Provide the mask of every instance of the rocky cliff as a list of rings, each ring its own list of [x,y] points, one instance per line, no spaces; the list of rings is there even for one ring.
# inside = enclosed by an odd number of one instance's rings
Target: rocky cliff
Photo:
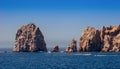
[[[91,27],[87,27],[83,32],[81,37],[80,38],[80,46],[78,51],[88,52],[93,51],[100,51],[101,50],[100,39],[100,34],[99,30],[95,29],[97,28]]]
[[[102,51],[105,52],[116,52],[120,51],[120,25],[116,26],[110,26],[104,27],[104,25],[100,31],[100,36],[103,47]]]
[[[19,29],[17,31],[15,39],[15,45],[13,49],[13,51],[20,52],[32,52],[43,51],[47,51],[46,45],[43,34],[42,33],[38,27],[36,26],[34,25],[36,24],[31,23],[30,24],[23,26]]]
[[[87,27],[83,32],[80,38],[79,50],[77,51],[85,51],[86,52],[91,51],[89,52],[93,51],[97,51],[110,52],[119,52],[120,50],[120,25],[116,26],[110,26],[104,27],[104,26],[99,30],[93,27]]]
[[[77,41],[74,39],[73,38],[71,42],[70,45],[69,44],[65,51],[68,52],[77,52]]]

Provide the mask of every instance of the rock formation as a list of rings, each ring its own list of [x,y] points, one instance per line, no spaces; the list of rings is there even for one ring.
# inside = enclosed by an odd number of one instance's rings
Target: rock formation
[[[98,30],[93,27],[87,27],[83,32],[81,37],[80,40],[80,46],[78,50],[79,51],[87,52],[94,51],[100,51],[101,49],[100,41],[101,43],[100,39],[100,35],[99,30]]]
[[[19,29],[17,31],[15,41],[15,45],[13,49],[13,51],[18,52],[32,52],[43,51],[47,51],[46,45],[43,34],[42,33],[39,28],[34,25],[36,24],[31,23],[30,24],[23,26]]]
[[[109,26],[105,27],[103,26],[100,32],[100,36],[103,47],[102,51],[105,52],[116,52],[120,51],[120,25],[118,26]]]
[[[93,51],[97,51],[110,52],[119,52],[120,50],[120,25],[116,26],[110,26],[104,27],[104,26],[99,30],[96,29],[92,27],[87,27],[83,32],[81,37],[80,38],[79,51],[89,52]]]
[[[60,46],[56,45],[55,46],[51,52],[59,52],[59,47]]]
[[[70,44],[66,49],[66,52],[77,52],[77,41],[74,39],[73,38]]]

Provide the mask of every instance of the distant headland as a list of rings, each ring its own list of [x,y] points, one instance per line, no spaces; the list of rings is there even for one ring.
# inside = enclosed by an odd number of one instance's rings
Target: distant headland
[[[104,26],[99,30],[93,27],[87,26],[89,27],[85,28],[80,37],[79,46],[77,50],[77,41],[74,39],[72,39],[70,44],[67,47],[65,51],[66,52],[120,52],[120,25],[115,25],[117,26],[108,26],[106,27]],[[14,47],[13,50],[15,52],[36,52],[41,51],[46,52],[48,51],[46,45],[46,43],[44,39],[44,36],[39,28],[40,27],[37,27],[34,23],[30,23],[27,25],[25,25],[21,27],[18,29],[16,34]],[[60,52],[59,47],[59,45],[55,45],[52,51],[50,52]]]

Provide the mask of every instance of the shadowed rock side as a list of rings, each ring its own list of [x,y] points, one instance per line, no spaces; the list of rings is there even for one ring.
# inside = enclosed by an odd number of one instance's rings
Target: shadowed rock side
[[[32,52],[43,51],[47,51],[46,45],[43,34],[41,32],[39,28],[34,25],[36,24],[31,23],[30,24],[23,26],[19,29],[17,31],[15,41],[15,47],[14,45],[13,51],[20,52]]]
[[[100,42],[101,44],[100,38],[100,34],[99,30],[98,30],[93,27],[87,27],[83,32],[81,37],[80,38],[80,42],[79,46],[80,45],[78,50],[80,53],[81,51],[84,52],[99,51],[101,50],[101,46]]]
[[[70,44],[66,49],[66,52],[77,52],[77,41],[74,39],[73,38]]]
[[[118,26],[111,26],[105,27],[103,26],[100,32],[100,36],[103,47],[102,51],[105,52],[119,52],[120,50],[120,25]]]
[[[58,44],[57,46],[56,44],[51,52],[60,52]]]

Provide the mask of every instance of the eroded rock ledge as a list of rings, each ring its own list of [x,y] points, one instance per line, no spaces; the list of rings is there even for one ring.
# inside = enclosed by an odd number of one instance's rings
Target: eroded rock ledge
[[[116,26],[108,26],[106,27],[104,26],[99,30],[93,27],[88,27],[83,31],[81,36],[80,39],[79,50],[77,51],[82,52],[87,52],[96,51],[100,52],[98,51],[109,52],[120,52],[120,25]]]
[[[30,23],[30,24],[23,26],[19,29],[17,31],[15,41],[15,45],[13,49],[13,51],[18,52],[32,52],[43,51],[47,51],[46,45],[43,34],[42,33],[38,27],[37,26],[36,27],[34,23]]]

